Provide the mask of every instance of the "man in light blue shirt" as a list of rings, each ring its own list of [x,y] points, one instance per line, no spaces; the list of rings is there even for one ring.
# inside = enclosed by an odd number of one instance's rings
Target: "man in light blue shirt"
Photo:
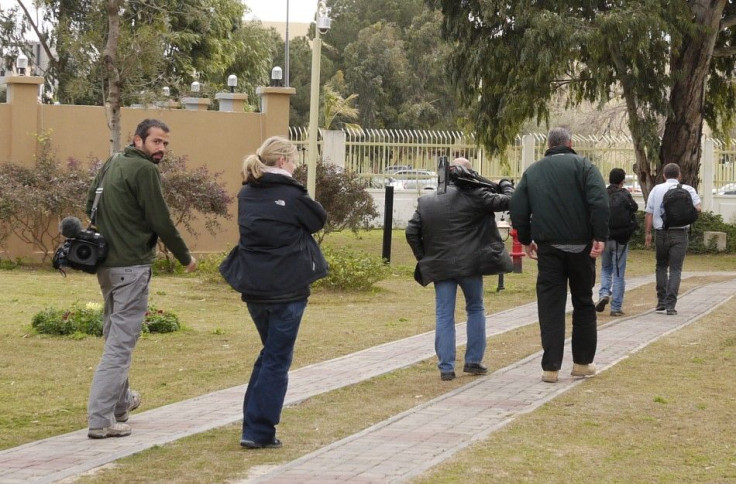
[[[688,232],[689,226],[673,227],[665,228],[662,216],[664,212],[663,199],[666,192],[679,184],[681,177],[680,167],[674,163],[669,163],[663,168],[664,182],[655,186],[649,194],[645,210],[645,246],[650,248],[652,241],[652,228],[655,233],[656,265],[656,289],[658,302],[656,308],[656,312],[664,312],[668,315],[677,315],[675,308],[680,285],[682,268],[688,244]],[[686,189],[690,194],[693,205],[697,211],[701,212],[701,200],[694,188],[688,185],[682,184],[682,188]]]

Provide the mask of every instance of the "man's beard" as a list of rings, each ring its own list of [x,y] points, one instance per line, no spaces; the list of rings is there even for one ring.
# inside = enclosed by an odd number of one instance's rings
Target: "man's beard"
[[[164,152],[159,151],[151,154],[150,156],[154,163],[155,164],[159,164],[159,163],[163,158],[165,154]]]

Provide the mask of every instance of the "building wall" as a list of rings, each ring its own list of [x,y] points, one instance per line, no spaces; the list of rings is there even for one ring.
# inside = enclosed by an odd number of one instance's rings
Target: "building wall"
[[[296,91],[292,88],[269,88],[259,88],[264,112],[256,113],[208,111],[184,109],[147,109],[125,108],[121,110],[122,133],[121,138],[123,145],[131,142],[137,123],[146,118],[159,118],[171,128],[169,149],[177,156],[187,155],[189,168],[206,166],[211,173],[222,172],[220,180],[224,182],[229,192],[234,198],[241,186],[241,167],[243,158],[256,150],[265,139],[274,135],[288,136],[289,97]],[[32,167],[39,147],[37,137],[43,135],[49,138],[60,161],[73,157],[83,162],[92,159],[106,159],[110,153],[110,136],[104,107],[93,106],[47,105],[38,103],[38,87],[42,81],[42,77],[8,78],[8,103],[0,104],[0,163],[11,162]],[[195,225],[200,235],[197,239],[184,231],[185,239],[193,250],[200,253],[225,251],[236,243],[238,236],[236,216],[237,207],[234,202],[230,209],[231,219],[222,223],[223,231],[213,238],[204,229],[203,224]],[[0,256],[27,257],[36,255],[28,245],[16,240],[10,240],[7,253],[0,252]]]

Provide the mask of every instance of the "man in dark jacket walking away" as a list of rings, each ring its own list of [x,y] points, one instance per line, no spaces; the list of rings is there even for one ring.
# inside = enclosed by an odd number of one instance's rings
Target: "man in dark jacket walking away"
[[[596,312],[603,312],[607,303],[611,302],[610,315],[615,317],[624,316],[622,309],[625,290],[625,274],[628,251],[628,242],[638,226],[636,216],[638,205],[628,190],[623,187],[626,174],[622,168],[613,168],[609,175],[609,185],[607,189],[610,204],[609,239],[601,256],[601,278],[598,301],[596,305]]]
[[[572,335],[573,376],[592,376],[597,372],[593,363],[597,344],[597,325],[595,308],[592,297],[595,274],[594,258],[601,254],[608,236],[609,204],[604,181],[597,168],[586,158],[579,156],[572,148],[571,134],[566,128],[556,127],[548,133],[548,148],[544,158],[534,163],[524,172],[511,201],[511,221],[528,256],[539,262],[536,289],[541,339],[544,352],[542,357],[543,381],[553,383],[557,381],[563,358],[565,334],[565,311],[568,281],[573,304]]]
[[[456,355],[455,332],[455,304],[458,285],[462,290],[466,301],[467,321],[467,343],[463,371],[475,375],[487,374],[487,368],[482,362],[486,346],[486,325],[483,301],[483,275],[511,272],[511,263],[496,225],[494,213],[508,209],[513,189],[511,182],[503,179],[498,185],[499,194],[488,188],[458,186],[451,176],[445,193],[434,193],[420,197],[416,211],[406,229],[406,238],[418,262],[415,276],[422,286],[434,282],[436,301],[436,325],[435,346],[441,378],[446,381],[456,378],[454,368]],[[451,170],[470,172],[470,162],[463,157],[452,161]]]

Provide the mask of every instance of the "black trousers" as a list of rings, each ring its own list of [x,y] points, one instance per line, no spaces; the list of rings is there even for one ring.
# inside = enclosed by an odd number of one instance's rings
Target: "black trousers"
[[[565,312],[568,282],[573,306],[572,323],[572,355],[574,363],[587,364],[594,362],[597,344],[597,320],[592,295],[592,288],[595,282],[595,262],[590,256],[590,246],[580,253],[572,253],[563,251],[549,245],[538,245],[538,274],[536,287],[538,303],[538,311],[542,346],[544,351],[542,359],[542,368],[546,371],[558,371],[561,367],[563,358],[565,334]]]

